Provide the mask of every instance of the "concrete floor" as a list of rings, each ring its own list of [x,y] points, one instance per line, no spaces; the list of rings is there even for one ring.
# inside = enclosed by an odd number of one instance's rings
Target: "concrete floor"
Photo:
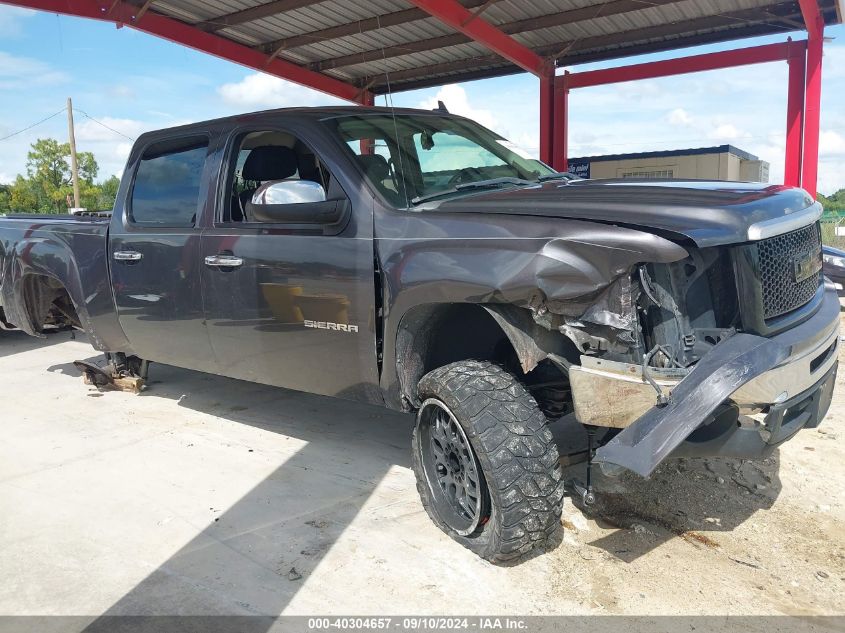
[[[841,613],[845,568],[844,452],[840,438],[845,401],[840,385],[831,414],[819,431],[806,431],[762,465],[739,462],[669,462],[650,483],[632,479],[598,482],[607,503],[587,517],[566,501],[564,540],[549,552],[512,567],[495,567],[477,558],[435,529],[421,508],[408,465],[411,418],[378,408],[281,390],[165,366],[152,366],[150,389],[142,394],[100,393],[84,385],[71,361],[95,357],[92,347],[61,332],[43,341],[0,331],[0,397],[4,435],[0,453],[0,614],[480,614],[705,613],[716,614]]]

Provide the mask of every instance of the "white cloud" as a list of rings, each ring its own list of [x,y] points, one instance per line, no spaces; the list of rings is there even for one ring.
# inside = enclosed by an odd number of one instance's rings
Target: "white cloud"
[[[732,141],[749,136],[748,134],[739,130],[734,124],[729,123],[725,123],[719,125],[709,133],[709,138],[716,140]]]
[[[840,45],[838,46],[826,45],[824,49],[822,73],[823,83],[833,79],[840,79],[845,78],[845,46]],[[823,85],[823,92],[825,88]]]
[[[0,37],[8,38],[19,37],[23,32],[23,22],[37,13],[33,10],[4,5],[0,5]]]
[[[16,91],[41,85],[52,86],[69,81],[70,77],[66,73],[57,71],[47,64],[37,59],[23,57],[0,51],[0,90]]]
[[[348,103],[312,89],[263,73],[251,73],[238,82],[224,84],[218,88],[218,93],[226,104],[240,109],[249,108],[272,108],[342,104]]]
[[[98,178],[104,179],[114,175],[121,176],[127,159],[134,142],[125,136],[135,139],[146,131],[161,129],[161,121],[149,121],[126,118],[118,118],[94,113],[95,121],[80,114],[75,117],[76,138],[79,151],[93,151],[100,168]],[[167,120],[167,126],[175,126],[190,123],[189,119]]]
[[[137,120],[109,117],[110,116],[97,117],[98,123],[91,119],[78,115],[75,118],[76,137],[78,142],[95,141],[101,141],[112,142],[120,138],[122,134],[134,139],[148,129],[152,129],[149,125]],[[81,118],[81,122],[77,120]]]
[[[843,173],[845,173],[845,160],[839,159],[821,158],[819,162],[818,171],[818,191],[826,195],[830,195],[845,187],[845,182],[843,182]]]
[[[470,102],[466,90],[461,86],[454,83],[441,87],[435,95],[419,103],[416,107],[428,110],[438,108],[438,101],[442,101],[450,113],[461,115],[475,121],[488,128],[495,129],[498,123],[496,118],[490,110],[475,107]]]
[[[680,126],[690,126],[693,122],[693,118],[684,108],[676,108],[668,113],[667,120],[671,125]]]
[[[115,84],[108,89],[108,91],[111,96],[123,99],[131,99],[136,97],[136,93],[134,89],[127,85],[123,84]]]
[[[819,152],[820,156],[841,156],[845,155],[845,137],[833,130],[820,131],[819,144]]]
[[[104,166],[100,177],[107,177],[114,175],[120,178],[123,174],[123,170],[127,159],[133,146],[131,142],[122,142],[114,145],[112,152],[113,158]]]

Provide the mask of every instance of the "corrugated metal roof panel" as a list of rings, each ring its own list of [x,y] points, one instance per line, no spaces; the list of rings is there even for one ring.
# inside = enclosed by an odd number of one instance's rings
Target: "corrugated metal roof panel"
[[[264,51],[280,40],[294,38],[294,46],[277,52],[282,59],[317,69],[346,81],[368,83],[386,73],[396,73],[395,88],[514,71],[513,65],[418,9],[405,0],[370,0],[361,3],[344,0],[322,0],[280,13],[258,16],[226,18],[242,10],[273,4],[271,0],[153,0],[151,10],[216,33],[220,36]],[[501,27],[517,41],[543,55],[563,54],[563,63],[612,58],[627,49],[645,52],[693,43],[718,42],[746,34],[781,33],[797,29],[793,16],[800,13],[795,0],[499,0],[489,3],[480,0],[460,0],[473,11],[484,8],[480,18]],[[836,0],[819,0],[828,22],[837,21]],[[567,23],[565,12],[576,11],[577,21]],[[536,20],[529,26],[512,24],[523,20]],[[333,29],[330,39],[319,35],[326,29]],[[385,17],[390,24],[379,28],[379,18]],[[214,29],[214,21],[223,18],[221,28]]]
[[[382,28],[374,31],[321,42],[297,48],[297,52],[313,56],[314,60],[331,58],[348,55],[353,56],[362,52],[414,42],[451,33],[449,29],[434,19],[427,19],[400,26]]]

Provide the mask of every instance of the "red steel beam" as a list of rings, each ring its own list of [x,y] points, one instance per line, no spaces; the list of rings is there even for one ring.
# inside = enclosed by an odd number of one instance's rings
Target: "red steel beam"
[[[786,60],[789,64],[787,124],[784,183],[791,186],[802,186],[815,197],[816,190],[819,125],[819,109],[821,82],[821,34],[817,39],[811,35],[808,41],[778,43],[686,57],[559,76],[555,85],[553,167],[561,171],[567,170],[568,94],[570,89],[599,86],[613,83],[670,76],[761,63]],[[823,34],[823,21],[819,13],[817,19],[817,32]],[[807,68],[805,84],[805,56]]]
[[[807,45],[807,62],[805,84],[805,91],[803,145],[801,186],[815,199],[817,190],[820,124],[820,110],[824,22],[819,15],[815,31],[816,35],[810,34]]]
[[[554,127],[555,125],[555,106],[554,97],[555,75],[549,75],[540,79],[540,106],[539,110],[540,118],[540,141],[539,146],[540,156],[540,160],[545,163],[551,165],[553,161]]]
[[[787,60],[790,53],[790,42],[777,43],[672,59],[571,74],[569,78],[569,88],[582,88],[636,80],[647,79],[734,67],[744,65]]]
[[[359,142],[360,154],[365,155],[374,154],[374,139],[361,139]],[[375,95],[368,91],[361,102],[361,105],[373,107],[375,104]]]
[[[564,172],[568,170],[568,114],[569,82],[572,75],[567,71],[555,78],[554,93],[554,113],[553,144],[552,167],[558,171]]]
[[[819,8],[817,0],[799,0],[799,4],[807,31],[810,38],[816,37],[821,38],[824,26],[824,22]]]
[[[115,4],[105,0],[0,0],[0,3],[19,6],[61,14],[100,20],[128,26],[137,30],[243,65],[346,100],[361,103],[366,99],[366,92],[355,86],[314,71],[309,70],[282,59],[270,57],[264,53],[212,33],[205,32],[193,26],[150,11],[140,15],[139,8],[118,0]]]
[[[538,76],[545,76],[553,73],[553,67],[547,60],[464,7],[455,0],[408,0],[413,4],[468,37],[527,71]]]
[[[803,147],[804,105],[805,71],[806,61],[806,42],[797,43],[792,41],[792,53],[788,60],[788,88],[786,138],[784,176],[784,185],[800,187]]]

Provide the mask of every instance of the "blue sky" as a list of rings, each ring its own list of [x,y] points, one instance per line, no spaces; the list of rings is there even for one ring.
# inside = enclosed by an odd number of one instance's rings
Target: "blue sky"
[[[74,98],[78,149],[95,152],[103,177],[121,173],[133,138],[145,130],[242,112],[277,107],[340,103],[329,96],[125,28],[117,29],[112,25],[0,5],[0,139],[62,109],[67,95]],[[782,181],[786,96],[786,63],[776,63],[573,91],[570,100],[570,156],[698,147],[730,143],[771,162],[771,182]],[[393,105],[431,108],[441,98],[450,110],[472,117],[536,154],[538,130],[537,80],[529,74],[395,94]],[[845,186],[845,26],[828,28],[824,64],[819,191],[827,194]],[[0,143],[0,182],[8,182],[25,170],[27,146],[39,137],[67,138],[65,117],[61,115]],[[781,36],[686,50],[685,54],[781,40]],[[623,64],[622,61],[580,66],[576,70]],[[663,58],[667,55],[640,56],[633,61]],[[102,127],[82,112],[113,129]]]

